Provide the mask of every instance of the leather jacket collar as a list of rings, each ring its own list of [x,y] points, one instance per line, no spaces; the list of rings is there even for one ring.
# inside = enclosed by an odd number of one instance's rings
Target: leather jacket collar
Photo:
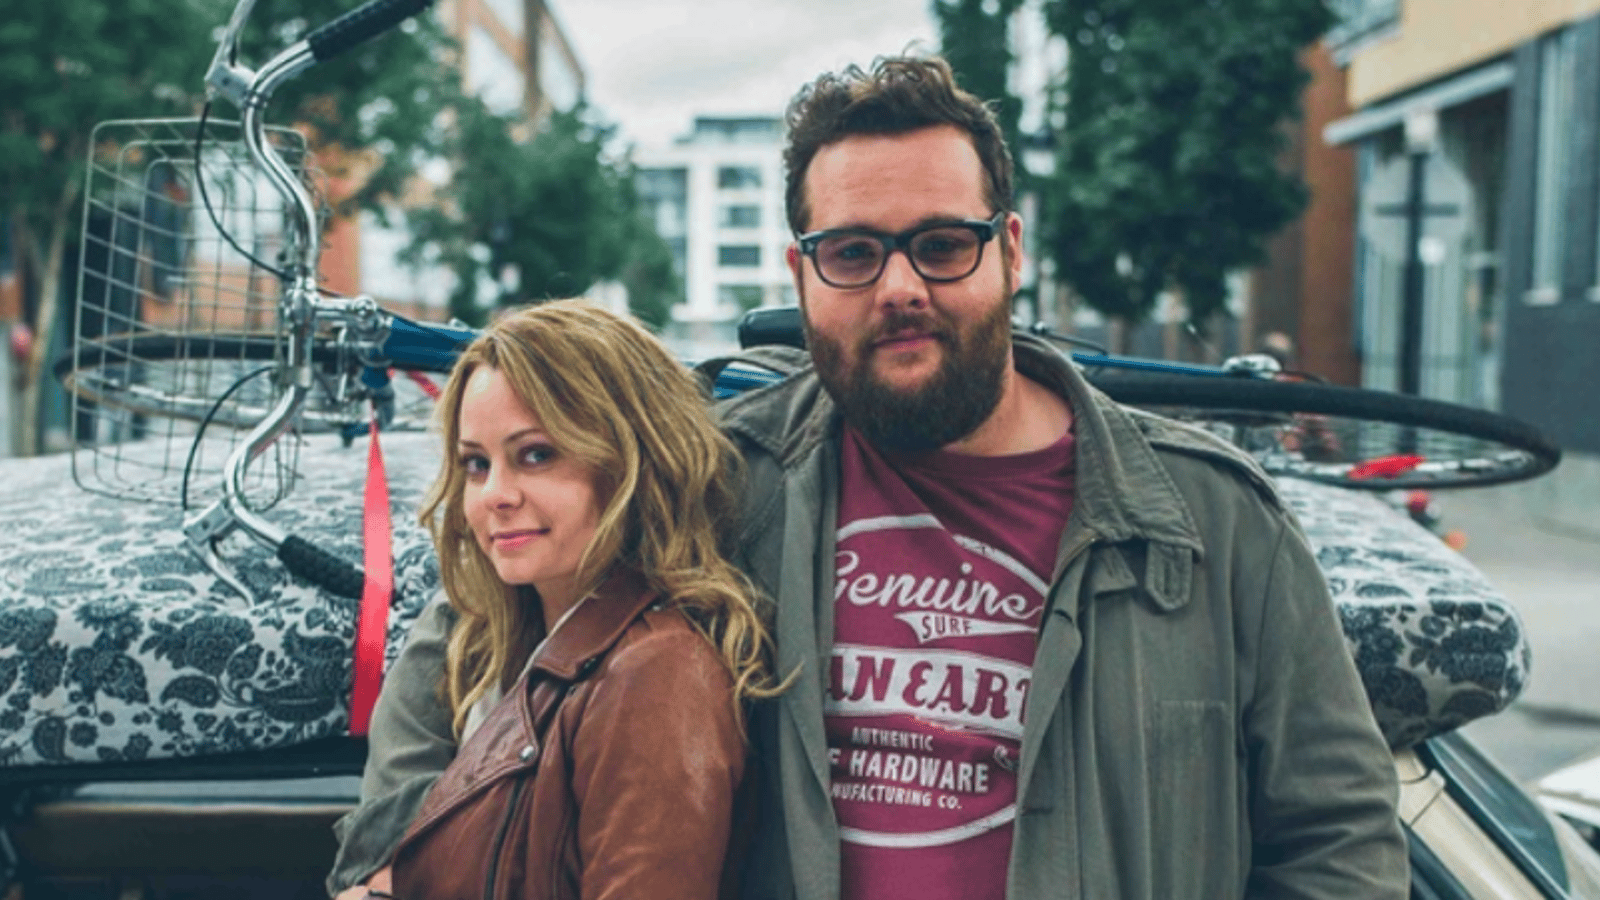
[[[631,569],[625,569],[607,578],[601,587],[585,598],[564,622],[560,624],[530,663],[530,668],[564,681],[580,680],[591,672],[639,614],[660,598],[643,576]]]

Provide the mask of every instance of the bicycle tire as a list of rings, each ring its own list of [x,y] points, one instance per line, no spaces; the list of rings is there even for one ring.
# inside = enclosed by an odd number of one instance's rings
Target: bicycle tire
[[[1498,413],[1429,398],[1321,383],[1226,376],[1101,369],[1089,367],[1088,380],[1115,400],[1209,427],[1253,454],[1268,472],[1355,489],[1374,490],[1445,488],[1491,485],[1533,478],[1556,467],[1562,451],[1533,425]]]
[[[247,364],[259,365],[277,360],[282,340],[265,332],[220,332],[183,335],[168,333],[119,334],[83,342],[56,360],[52,370],[64,388],[82,399],[144,415],[198,422],[247,430],[266,417],[278,397],[277,385],[270,379],[218,407],[218,399],[244,374]],[[314,391],[297,420],[312,430],[337,430],[366,417],[357,409]],[[314,341],[310,352],[313,366],[327,370],[343,364],[339,348],[329,342]],[[424,423],[428,413],[422,413],[417,420]]]
[[[136,414],[201,422],[241,371],[230,378],[224,367],[232,362],[258,364],[275,360],[278,342],[271,334],[227,333],[186,335],[150,333],[109,335],[81,342],[56,360],[53,372],[66,390],[82,399],[128,410]],[[239,427],[244,417],[223,409],[214,416],[216,423]],[[259,395],[252,395],[235,405],[241,411],[258,404],[263,415],[266,409]]]

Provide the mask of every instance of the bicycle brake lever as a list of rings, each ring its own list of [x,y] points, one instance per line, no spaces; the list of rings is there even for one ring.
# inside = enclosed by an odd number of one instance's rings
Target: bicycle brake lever
[[[219,580],[232,589],[247,601],[254,600],[253,596],[244,583],[217,551],[214,543],[208,542],[195,548],[201,559]]]
[[[218,42],[218,48],[207,71],[206,80],[208,99],[221,95],[237,106],[241,106],[255,75],[254,71],[236,62],[237,44],[243,25],[254,5],[256,0],[239,0]]]
[[[230,533],[237,525],[220,501],[211,505],[199,515],[184,523],[183,530],[188,544],[205,565],[222,583],[231,588],[247,601],[253,600],[254,596],[241,579],[219,553],[216,544]]]

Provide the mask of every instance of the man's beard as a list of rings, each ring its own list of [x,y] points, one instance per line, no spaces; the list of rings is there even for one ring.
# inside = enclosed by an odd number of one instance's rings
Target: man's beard
[[[964,336],[934,312],[891,312],[876,331],[859,342],[855,368],[847,368],[841,343],[818,334],[805,319],[806,338],[820,380],[849,424],[879,448],[904,452],[920,452],[944,447],[973,433],[992,414],[1000,399],[1009,358],[1011,324],[1007,289],[995,307]],[[871,370],[870,344],[880,337],[909,327],[928,332],[945,350],[938,370],[919,388],[901,391],[888,386],[875,378]]]

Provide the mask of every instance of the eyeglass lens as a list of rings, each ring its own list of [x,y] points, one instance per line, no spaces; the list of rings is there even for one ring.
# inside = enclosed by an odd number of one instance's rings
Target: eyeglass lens
[[[906,250],[913,267],[921,277],[936,280],[955,280],[969,275],[978,265],[982,243],[972,227],[953,225],[919,232],[910,238]],[[815,259],[820,275],[828,282],[837,286],[861,286],[876,280],[884,267],[895,238],[865,234],[839,234],[823,238],[816,246]]]

